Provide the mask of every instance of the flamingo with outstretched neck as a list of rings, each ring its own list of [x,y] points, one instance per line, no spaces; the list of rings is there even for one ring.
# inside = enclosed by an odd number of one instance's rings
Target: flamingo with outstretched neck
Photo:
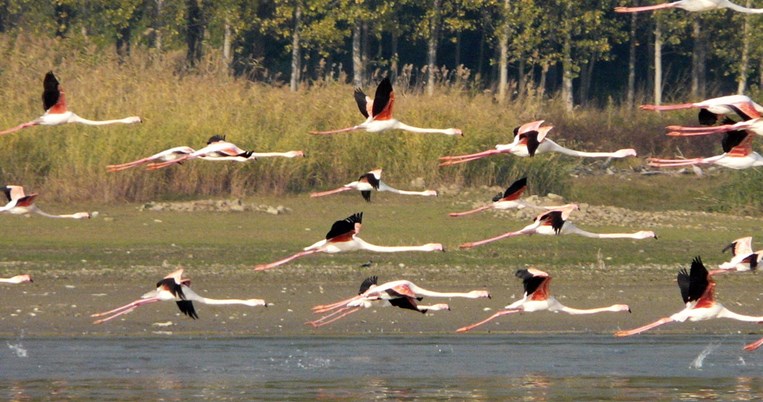
[[[592,158],[622,158],[638,155],[634,149],[622,149],[612,152],[592,152],[578,151],[563,147],[548,138],[547,134],[554,126],[541,126],[544,120],[532,121],[514,129],[514,139],[512,143],[496,145],[494,149],[471,154],[439,157],[440,166],[448,166],[477,160],[488,156],[508,153],[521,157],[532,157],[537,154],[554,152],[577,157]]]
[[[0,208],[0,213],[6,212],[15,215],[22,215],[34,213],[50,218],[86,219],[89,219],[94,215],[88,212],[79,212],[71,214],[63,214],[57,215],[47,213],[41,210],[36,206],[35,201],[38,195],[37,193],[26,195],[22,186],[12,185],[6,185],[0,189],[5,195],[9,202]]]
[[[357,296],[327,305],[321,305],[313,307],[313,313],[320,313],[333,312],[318,319],[305,323],[314,327],[318,327],[332,323],[339,319],[362,309],[371,307],[375,302],[386,302],[393,306],[425,313],[430,310],[436,311],[449,309],[448,304],[422,305],[418,303],[425,297],[451,298],[455,297],[473,299],[482,298],[490,298],[489,292],[482,290],[474,290],[467,292],[437,292],[422,288],[407,280],[398,280],[384,283],[379,285],[377,276],[372,276],[363,281]]]
[[[369,202],[371,201],[371,194],[373,190],[381,192],[389,192],[404,195],[431,196],[437,196],[437,192],[433,190],[415,191],[401,190],[391,187],[381,180],[382,169],[378,168],[370,171],[362,175],[355,181],[346,184],[336,189],[320,192],[314,192],[310,194],[311,198],[321,197],[347,191],[355,190],[359,191],[364,199]]]
[[[699,12],[726,8],[737,12],[751,14],[759,14],[763,13],[763,9],[753,9],[737,5],[727,0],[680,0],[674,2],[636,7],[615,7],[614,11],[620,13],[631,13],[656,10],[677,8],[692,12]]]
[[[616,331],[615,336],[622,337],[635,335],[668,323],[689,321],[693,322],[719,318],[727,318],[747,322],[763,322],[763,316],[753,316],[743,315],[732,312],[716,301],[714,295],[715,283],[699,256],[693,259],[689,273],[684,267],[680,270],[677,276],[677,282],[685,305],[684,309],[670,316],[662,318],[652,323],[630,330]]]
[[[327,135],[362,130],[372,133],[395,129],[402,130],[414,133],[431,133],[449,135],[449,136],[464,135],[460,129],[452,128],[443,129],[431,128],[421,128],[408,125],[399,121],[392,116],[392,110],[394,105],[395,97],[392,85],[388,77],[382,80],[377,87],[374,99],[368,98],[359,87],[355,89],[354,96],[359,109],[361,113],[367,119],[359,125],[341,129],[324,131],[311,131],[310,134],[317,135]]]
[[[358,250],[365,250],[373,252],[387,253],[417,251],[425,252],[440,251],[445,251],[441,243],[430,243],[418,246],[380,246],[368,243],[356,236],[360,231],[362,224],[363,213],[359,212],[349,216],[345,219],[334,222],[330,230],[326,235],[324,240],[319,241],[310,246],[306,247],[302,251],[280,260],[266,264],[260,264],[255,267],[256,272],[271,269],[279,266],[301,257],[318,253],[334,253]]]
[[[31,275],[27,274],[21,274],[8,278],[0,278],[0,283],[16,284],[25,283],[29,283],[33,282]]]
[[[632,233],[594,233],[580,229],[568,220],[571,213],[579,207],[575,204],[568,204],[538,215],[532,223],[519,231],[508,232],[498,236],[479,241],[463,243],[458,247],[462,249],[467,249],[479,246],[506,238],[527,235],[539,234],[544,235],[564,235],[571,234],[578,235],[590,238],[605,239],[614,239],[625,238],[637,240],[657,237],[653,231],[640,231]]]
[[[734,121],[728,118],[728,115],[734,114],[740,117],[744,121],[760,117],[763,112],[763,107],[744,95],[732,95],[713,98],[698,102],[677,104],[659,105],[646,104],[640,106],[640,110],[655,111],[667,111],[689,109],[699,109],[698,118],[700,124],[706,126],[710,126],[715,124],[720,121],[725,124],[730,123],[734,123]]]
[[[125,305],[105,312],[90,315],[94,318],[101,317],[106,317],[95,321],[94,324],[98,324],[112,320],[120,316],[131,312],[141,306],[161,301],[175,301],[180,311],[185,315],[193,319],[198,318],[193,302],[197,302],[209,305],[243,305],[252,307],[261,306],[267,306],[266,302],[261,299],[212,299],[201,296],[194,292],[190,287],[190,280],[182,277],[184,270],[181,268],[171,273],[166,276],[156,284],[156,289],[144,294],[141,298]]]
[[[141,123],[142,119],[137,116],[133,116],[120,119],[99,121],[86,119],[79,116],[68,110],[65,98],[64,90],[51,70],[45,76],[43,81],[44,91],[42,97],[43,105],[45,113],[36,119],[5,130],[0,132],[0,135],[10,134],[23,129],[40,125],[45,126],[53,126],[71,123],[76,123],[94,126],[117,124],[126,124]]]
[[[534,268],[517,270],[515,276],[523,280],[524,292],[523,298],[507,306],[502,310],[483,320],[473,324],[459,328],[456,332],[466,332],[504,315],[526,312],[549,311],[556,313],[561,312],[573,315],[581,315],[594,314],[604,312],[632,312],[627,304],[617,304],[606,307],[587,309],[579,309],[566,306],[560,303],[555,297],[550,294],[549,285],[552,277],[545,272]]]

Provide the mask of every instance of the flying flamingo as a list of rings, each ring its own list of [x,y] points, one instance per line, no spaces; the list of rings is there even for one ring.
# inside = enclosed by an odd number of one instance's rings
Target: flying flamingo
[[[507,306],[501,311],[496,313],[484,320],[458,329],[457,332],[466,332],[476,327],[484,324],[494,319],[504,315],[516,313],[542,311],[546,310],[557,313],[562,312],[573,315],[593,314],[603,312],[631,312],[629,306],[624,304],[617,304],[607,307],[588,309],[577,309],[568,307],[563,305],[559,302],[550,294],[549,285],[551,278],[547,273],[533,268],[516,270],[515,276],[523,280],[524,292],[523,298]]]
[[[51,218],[87,219],[91,218],[91,214],[87,212],[79,212],[72,214],[67,214],[57,215],[49,214],[39,209],[34,203],[38,194],[34,193],[29,195],[26,195],[22,186],[12,185],[8,185],[1,188],[9,202],[4,206],[0,207],[0,213],[5,212],[16,215],[28,214],[33,212],[46,217]]]
[[[427,252],[436,251],[445,251],[441,243],[430,243],[418,246],[380,246],[371,244],[366,242],[357,236],[361,229],[363,213],[359,212],[352,215],[343,220],[336,221],[326,235],[325,239],[303,249],[302,251],[280,260],[267,264],[260,264],[255,267],[256,272],[270,269],[284,264],[301,257],[317,253],[335,253],[347,251],[364,250],[375,252],[389,253],[394,252],[419,251]]]
[[[479,241],[461,244],[459,248],[464,249],[468,249],[506,238],[524,235],[531,235],[535,234],[548,235],[560,235],[573,234],[591,238],[607,239],[608,238],[628,238],[637,240],[657,237],[653,231],[641,231],[633,233],[610,233],[602,234],[589,232],[578,228],[568,219],[571,212],[578,209],[577,204],[568,204],[538,215],[534,220],[533,223],[518,231],[508,232],[498,236]]]
[[[212,299],[203,297],[194,292],[190,287],[190,280],[182,277],[184,269],[179,269],[166,276],[156,284],[156,289],[145,294],[139,299],[121,307],[105,312],[90,315],[94,318],[106,316],[106,317],[95,321],[94,324],[99,324],[131,312],[137,308],[143,305],[161,301],[175,301],[181,312],[192,319],[197,319],[198,316],[193,305],[194,301],[209,305],[226,305],[239,304],[253,307],[260,306],[268,306],[263,299]]]
[[[725,247],[722,251],[731,250],[732,256],[730,260],[719,265],[719,269],[710,271],[710,275],[733,272],[737,272],[754,271],[763,258],[763,250],[752,252],[752,237],[744,237],[734,241]]]
[[[204,160],[217,161],[227,161],[246,162],[261,157],[272,157],[277,156],[289,158],[300,157],[304,156],[304,151],[298,151],[258,153],[250,150],[245,150],[230,142],[226,141],[225,136],[219,135],[213,135],[207,142],[207,146],[185,155],[182,155],[177,158],[160,162],[149,163],[147,169],[150,170],[157,170],[175,164],[180,164],[184,161],[199,158]]]
[[[715,165],[738,170],[752,167],[763,166],[763,157],[752,149],[753,134],[743,131],[733,131],[727,132],[722,143],[724,150],[723,154],[710,157],[703,157],[687,159],[675,159],[647,158],[648,166],[659,167],[679,167],[697,165]]]
[[[666,129],[668,131],[667,135],[676,137],[693,136],[697,136],[724,133],[745,132],[761,136],[763,136],[763,118],[754,118],[748,120],[711,127],[700,127],[673,125],[667,126]]]
[[[459,217],[472,214],[490,209],[500,210],[515,209],[513,208],[519,209],[527,207],[532,208],[553,209],[560,208],[556,206],[550,207],[543,207],[529,204],[520,199],[519,198],[526,189],[527,178],[520,178],[513,183],[503,192],[499,193],[493,197],[491,204],[483,206],[467,211],[461,212],[449,213],[449,216],[454,217]]]
[[[17,275],[10,278],[0,278],[0,283],[18,284],[22,283],[33,282],[33,281],[30,275],[26,274],[20,274],[22,275]]]
[[[437,196],[437,192],[433,190],[417,191],[398,190],[389,186],[381,180],[382,169],[378,168],[370,171],[360,176],[358,180],[354,181],[336,189],[322,192],[315,192],[310,194],[311,197],[319,197],[352,190],[356,190],[360,191],[362,196],[366,201],[370,202],[372,190],[383,191],[404,195]]]
[[[121,124],[130,124],[143,122],[141,118],[137,116],[133,116],[115,120],[95,121],[82,118],[67,109],[64,91],[52,71],[46,74],[43,82],[44,90],[42,97],[43,105],[45,113],[36,119],[9,129],[0,132],[0,135],[13,133],[22,129],[39,125],[48,126],[54,126],[69,123],[77,123],[96,126],[98,125]]]
[[[449,310],[448,304],[437,304],[430,306],[425,306],[417,304],[426,296],[447,298],[458,297],[474,299],[479,298],[490,298],[489,292],[482,290],[475,290],[468,292],[436,292],[422,288],[407,280],[397,280],[378,285],[378,276],[372,276],[363,281],[357,296],[327,305],[320,305],[313,308],[313,312],[318,313],[333,312],[314,321],[305,323],[314,327],[326,325],[361,309],[371,307],[374,302],[381,301],[387,302],[393,306],[418,311],[425,313],[429,310]]]
[[[615,332],[615,336],[621,337],[634,335],[671,322],[683,322],[687,320],[694,322],[718,318],[727,318],[749,322],[763,322],[763,316],[757,317],[737,314],[728,310],[714,299],[715,282],[698,256],[693,259],[689,273],[683,267],[676,276],[683,300],[686,306],[683,310],[668,317],[662,318],[654,322],[635,329]]]
[[[195,149],[185,146],[178,146],[160,152],[145,158],[120,164],[110,165],[106,166],[109,172],[115,172],[131,168],[153,162],[159,163],[164,162],[173,161],[194,153]]]
[[[754,102],[748,97],[744,95],[732,95],[708,99],[700,102],[668,105],[642,105],[639,109],[651,111],[663,111],[687,109],[700,109],[698,117],[700,124],[709,126],[713,125],[722,120],[725,123],[734,122],[726,118],[722,118],[730,114],[735,114],[744,120],[748,120],[761,117],[761,113],[763,113],[763,106]]]
[[[508,153],[521,157],[531,157],[541,153],[555,152],[577,157],[600,158],[621,158],[637,155],[635,149],[622,149],[612,152],[588,152],[572,150],[561,146],[546,137],[548,133],[554,126],[541,126],[543,119],[525,124],[514,129],[514,139],[512,143],[496,145],[494,149],[472,154],[439,157],[440,166],[448,166],[467,162],[493,155]]]
[[[699,12],[727,8],[738,12],[752,14],[758,14],[763,13],[763,9],[752,9],[743,7],[726,0],[680,0],[674,2],[638,7],[615,7],[614,11],[620,13],[629,13],[664,9],[679,8],[691,12]]]
[[[310,134],[319,135],[329,135],[331,134],[362,130],[372,133],[380,132],[392,129],[398,129],[416,133],[438,133],[452,136],[457,135],[464,135],[460,129],[452,128],[443,129],[427,128],[420,128],[407,125],[393,118],[392,113],[395,98],[393,89],[389,78],[384,78],[377,87],[374,99],[367,97],[360,88],[356,88],[354,92],[354,96],[361,114],[366,117],[366,121],[358,125],[351,127],[342,129],[325,131],[311,131]]]

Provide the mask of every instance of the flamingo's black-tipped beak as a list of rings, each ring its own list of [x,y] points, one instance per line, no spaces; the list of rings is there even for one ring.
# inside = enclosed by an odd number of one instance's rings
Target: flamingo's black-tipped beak
[[[628,311],[628,313],[632,313],[632,310],[630,308],[626,311]]]

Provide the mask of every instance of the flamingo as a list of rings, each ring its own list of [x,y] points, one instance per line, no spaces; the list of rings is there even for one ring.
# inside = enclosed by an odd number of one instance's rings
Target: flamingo
[[[326,235],[324,240],[319,241],[310,246],[306,247],[302,251],[280,260],[267,264],[260,264],[255,267],[256,272],[270,269],[284,264],[301,257],[317,253],[334,253],[358,250],[364,250],[385,253],[415,251],[429,252],[434,251],[445,251],[441,243],[430,243],[418,246],[380,246],[371,244],[366,242],[357,236],[361,229],[363,213],[359,212],[349,216],[345,219],[334,222],[330,230]]]
[[[166,276],[156,284],[156,289],[144,294],[141,298],[125,305],[106,312],[93,314],[90,316],[94,318],[106,316],[107,317],[94,321],[94,325],[109,321],[115,318],[128,313],[143,305],[161,301],[175,301],[178,307],[183,314],[193,319],[197,319],[198,315],[193,305],[194,301],[210,305],[230,305],[235,304],[244,305],[252,307],[261,306],[267,306],[266,302],[261,299],[212,299],[200,296],[190,288],[190,280],[182,277],[184,269],[181,268],[171,273]]]
[[[709,99],[699,102],[668,105],[641,105],[639,109],[651,111],[663,111],[687,109],[700,109],[698,117],[700,124],[705,125],[715,125],[721,118],[730,114],[736,114],[743,120],[748,120],[761,117],[761,113],[763,113],[763,107],[744,95],[731,95]],[[726,117],[723,123],[733,122]]]
[[[23,129],[39,125],[48,126],[54,126],[69,123],[78,123],[93,126],[115,124],[126,124],[141,123],[142,119],[137,116],[126,117],[122,119],[98,121],[85,119],[67,110],[64,90],[51,70],[46,74],[43,82],[44,90],[42,97],[43,105],[45,113],[36,119],[19,125],[15,127],[0,131],[0,135],[10,134]]]
[[[543,213],[537,216],[531,224],[518,231],[508,232],[498,236],[479,241],[461,244],[459,248],[464,249],[468,249],[506,238],[522,235],[531,235],[535,234],[548,235],[560,235],[573,234],[591,238],[607,239],[608,238],[628,238],[637,240],[649,238],[658,238],[653,231],[640,231],[633,233],[610,233],[602,234],[589,232],[578,228],[568,219],[571,212],[578,209],[577,204],[568,204]]]
[[[0,283],[18,284],[22,283],[26,283],[33,282],[33,281],[30,275],[26,274],[20,274],[22,275],[17,275],[10,278],[0,278]]]
[[[476,323],[457,329],[457,332],[466,332],[476,327],[484,324],[494,319],[504,315],[516,313],[542,311],[546,310],[557,313],[562,312],[573,315],[593,314],[603,312],[631,312],[629,306],[624,304],[617,304],[606,307],[589,309],[579,309],[568,307],[562,304],[551,295],[549,289],[551,278],[546,272],[536,269],[535,268],[517,270],[515,276],[523,280],[524,292],[523,298],[509,305],[505,306],[503,310],[494,314],[486,319]]]
[[[452,136],[458,135],[463,136],[462,130],[454,128],[443,129],[414,127],[401,122],[393,118],[392,113],[395,97],[391,82],[388,77],[382,80],[377,87],[374,100],[367,96],[360,88],[356,88],[354,92],[354,96],[361,114],[367,119],[362,123],[352,127],[341,129],[325,131],[311,131],[310,134],[317,135],[327,135],[360,130],[364,130],[371,133],[375,133],[393,129],[397,129],[417,133],[437,133]]]
[[[454,217],[459,217],[476,213],[489,209],[501,210],[514,209],[514,208],[519,209],[527,207],[534,208],[540,208],[549,210],[559,208],[558,206],[546,207],[537,206],[529,204],[519,199],[519,198],[526,189],[527,178],[521,178],[512,183],[504,192],[499,193],[493,197],[491,204],[485,205],[468,211],[449,213],[449,216]]]
[[[120,164],[110,165],[106,166],[109,172],[115,172],[131,168],[153,162],[162,162],[173,161],[196,152],[193,148],[186,146],[178,146],[160,152],[142,159],[137,160]]]
[[[676,159],[648,158],[647,162],[649,166],[658,167],[677,167],[699,165],[716,165],[732,169],[740,170],[752,167],[763,166],[763,157],[752,149],[753,135],[747,132],[741,131],[732,131],[725,134],[722,144],[724,149],[724,153],[716,156],[685,159]]]
[[[674,125],[667,126],[666,129],[668,131],[667,135],[675,137],[692,136],[697,136],[724,133],[745,132],[761,136],[763,136],[763,118],[754,118],[748,120],[711,127],[698,127]]]
[[[621,158],[638,155],[634,149],[622,149],[612,152],[586,152],[569,149],[561,146],[546,137],[548,133],[554,126],[541,126],[543,119],[522,125],[514,129],[514,139],[512,143],[496,145],[494,149],[472,154],[439,157],[440,166],[448,166],[467,162],[493,155],[507,153],[522,157],[531,157],[541,153],[555,152],[577,157],[600,158]]]
[[[680,0],[674,2],[638,7],[615,7],[614,11],[620,13],[629,13],[664,9],[679,8],[691,12],[699,12],[727,8],[738,12],[750,14],[758,14],[763,13],[763,9],[752,9],[740,6],[727,0]]]
[[[378,168],[370,171],[360,176],[358,180],[354,181],[336,189],[322,192],[314,192],[309,195],[313,198],[324,196],[346,191],[355,190],[360,191],[362,196],[366,201],[370,202],[372,190],[383,191],[404,195],[437,196],[437,192],[433,190],[417,191],[413,191],[399,190],[388,185],[381,180],[382,169]]]
[[[305,323],[314,327],[326,325],[361,309],[371,307],[375,301],[384,301],[393,306],[418,311],[425,313],[430,310],[451,310],[447,304],[437,304],[429,306],[425,306],[417,304],[426,296],[446,298],[459,297],[472,299],[483,298],[490,298],[489,292],[482,290],[475,290],[467,292],[437,292],[422,288],[407,280],[397,280],[378,285],[378,276],[372,276],[363,281],[357,296],[331,304],[315,306],[312,311],[319,314],[335,310],[331,313],[314,321]]]
[[[671,322],[683,322],[687,320],[694,322],[718,318],[726,318],[748,322],[763,322],[763,315],[758,317],[738,314],[730,311],[714,300],[714,294],[715,282],[698,256],[693,259],[689,273],[682,267],[677,276],[677,280],[685,306],[683,310],[668,317],[662,318],[654,322],[635,329],[615,332],[615,336],[621,337],[634,335]]]
[[[752,237],[747,236],[736,240],[724,247],[723,252],[727,250],[731,250],[732,256],[730,260],[719,265],[719,269],[710,271],[710,275],[732,272],[737,272],[754,271],[763,258],[763,250],[752,252]]]
[[[303,157],[304,151],[273,152],[263,153],[259,153],[249,150],[245,150],[232,143],[227,141],[225,135],[213,135],[207,142],[207,146],[185,155],[182,155],[177,158],[160,162],[149,163],[147,170],[157,170],[175,164],[180,164],[184,161],[199,158],[204,160],[217,161],[227,161],[246,162],[261,157],[270,157],[279,156],[288,158]]]
[[[1,188],[9,202],[4,206],[0,207],[0,212],[7,212],[16,215],[28,214],[33,212],[49,218],[89,219],[93,216],[87,212],[79,212],[72,214],[67,214],[57,215],[49,214],[39,209],[34,203],[38,194],[34,193],[29,195],[26,195],[22,186],[12,185],[8,185]]]

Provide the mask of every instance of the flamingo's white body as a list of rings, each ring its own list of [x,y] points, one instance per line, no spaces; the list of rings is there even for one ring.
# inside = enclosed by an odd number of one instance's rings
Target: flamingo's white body
[[[16,284],[33,282],[33,281],[30,275],[26,274],[20,274],[22,275],[17,275],[10,278],[0,278],[0,283]]]
[[[393,89],[389,78],[384,78],[377,87],[374,100],[368,97],[358,88],[355,89],[354,97],[360,111],[367,120],[358,125],[343,129],[324,131],[311,131],[310,134],[319,135],[325,135],[362,130],[372,133],[380,132],[395,129],[416,133],[429,133],[442,134],[451,136],[460,135],[464,135],[460,129],[452,128],[443,129],[431,128],[421,128],[408,125],[397,120],[392,117],[392,112],[395,98]]]
[[[36,119],[5,130],[0,132],[0,135],[10,134],[23,129],[39,125],[46,126],[53,126],[71,123],[76,123],[94,126],[116,124],[130,124],[143,122],[141,118],[137,116],[133,116],[120,119],[96,121],[83,118],[67,110],[67,106],[64,91],[52,71],[47,73],[44,79],[43,105],[45,113]]]
[[[144,305],[161,301],[175,301],[182,313],[193,319],[199,318],[193,305],[194,301],[210,305],[230,305],[235,304],[253,307],[260,306],[267,306],[266,302],[261,299],[212,299],[200,296],[190,288],[190,280],[182,277],[183,269],[178,269],[168,275],[157,283],[157,288],[145,294],[139,299],[125,305],[109,311],[101,313],[92,314],[91,317],[105,317],[94,322],[94,324],[98,324],[109,321],[120,316],[131,312],[137,308]]]
[[[763,316],[751,316],[738,314],[730,311],[714,299],[715,282],[701,261],[700,257],[696,257],[692,262],[690,272],[687,272],[685,268],[679,271],[677,280],[685,306],[683,310],[668,317],[662,318],[652,323],[630,330],[616,331],[615,336],[621,337],[635,335],[668,323],[690,321],[694,322],[718,318],[726,318],[748,322],[763,322]]]
[[[400,190],[392,187],[381,181],[382,169],[374,169],[359,177],[359,179],[344,185],[336,189],[320,192],[314,192],[309,195],[314,198],[353,190],[360,191],[362,196],[365,200],[370,202],[371,198],[371,192],[374,190],[379,191],[390,192],[403,195],[432,196],[437,196],[437,192],[433,190],[416,191]]]
[[[327,305],[321,305],[313,307],[313,312],[320,313],[333,312],[318,319],[305,324],[315,327],[326,325],[361,309],[370,307],[376,302],[380,301],[388,303],[394,306],[419,311],[425,313],[430,310],[449,310],[449,306],[445,304],[438,304],[425,306],[418,303],[424,296],[431,297],[450,298],[457,297],[473,299],[480,298],[490,298],[489,292],[482,290],[475,290],[467,292],[437,292],[422,288],[407,280],[397,280],[378,285],[376,275],[366,279],[361,285],[360,290],[357,296]]]
[[[737,12],[752,14],[759,14],[763,13],[763,9],[754,9],[743,7],[733,3],[728,0],[681,0],[673,2],[637,7],[616,7],[613,11],[620,13],[629,13],[664,9],[679,8],[691,12],[699,12],[727,8]]]
[[[333,224],[331,229],[327,234],[324,240],[319,241],[305,248],[300,252],[280,260],[267,264],[260,264],[255,267],[256,271],[268,270],[284,264],[301,257],[317,253],[334,253],[359,250],[365,250],[373,252],[387,253],[415,251],[429,252],[436,251],[445,251],[441,243],[430,243],[418,246],[380,246],[371,244],[366,242],[357,236],[360,231],[362,223],[362,212],[351,215],[343,220],[337,221]]]
[[[524,235],[531,235],[535,234],[548,235],[561,235],[572,234],[592,238],[604,239],[625,238],[637,240],[649,238],[656,238],[655,232],[649,231],[640,231],[632,233],[595,233],[586,231],[577,227],[567,219],[573,210],[579,209],[576,204],[569,204],[540,214],[535,218],[533,223],[518,231],[508,232],[498,236],[479,241],[465,243],[459,246],[462,249],[467,249],[482,245],[506,238]]]
[[[495,149],[471,154],[440,157],[440,166],[446,166],[463,163],[483,158],[488,156],[506,153],[522,157],[531,157],[537,154],[554,152],[577,157],[598,158],[622,158],[638,155],[634,149],[622,149],[612,152],[588,152],[569,149],[561,146],[549,139],[547,135],[553,126],[541,126],[543,119],[522,125],[514,130],[514,139],[512,143],[495,145]]]
[[[743,272],[755,270],[763,257],[763,250],[753,252],[752,247],[752,237],[748,236],[735,240],[723,249],[724,253],[727,249],[731,250],[732,256],[730,260],[719,265],[717,270],[710,271],[711,275],[722,273],[735,272]]]
[[[38,194],[34,193],[29,195],[26,195],[22,186],[8,185],[1,188],[9,202],[0,208],[0,213],[7,213],[15,215],[22,215],[34,213],[50,218],[86,219],[90,219],[92,215],[87,212],[79,212],[71,214],[64,214],[56,215],[47,213],[39,209],[34,202]]]
[[[145,158],[125,163],[112,165],[107,165],[107,171],[114,172],[123,170],[149,163],[157,162],[157,163],[173,161],[180,159],[195,152],[193,148],[186,146],[181,146],[175,147],[160,152]]]
[[[458,329],[457,332],[466,332],[476,327],[484,324],[496,318],[504,315],[516,313],[542,311],[561,312],[573,315],[577,315],[594,314],[602,312],[630,312],[629,306],[624,304],[617,304],[606,307],[589,309],[578,309],[569,307],[562,304],[550,294],[549,285],[551,278],[546,272],[531,268],[519,270],[514,274],[523,280],[524,292],[523,298],[507,306],[501,311],[496,313],[484,320]]]

